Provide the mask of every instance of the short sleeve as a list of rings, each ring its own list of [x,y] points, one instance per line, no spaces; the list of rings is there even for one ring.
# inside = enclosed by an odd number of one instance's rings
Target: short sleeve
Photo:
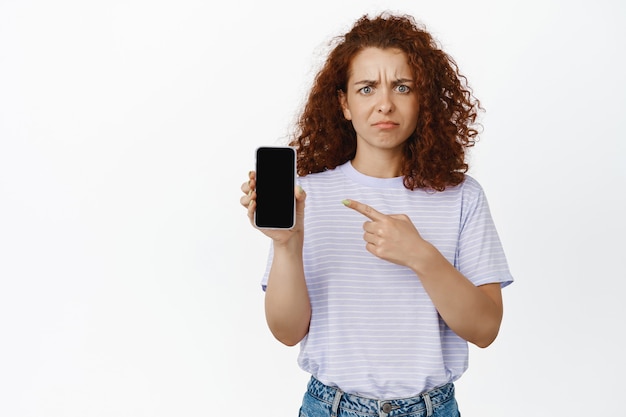
[[[267,288],[267,284],[272,263],[273,257],[273,245],[274,244],[270,243],[269,253],[267,259],[266,268],[261,280],[261,287],[264,292]]]
[[[476,286],[492,283],[500,283],[502,287],[506,287],[514,281],[510,272],[503,248],[490,212],[489,206],[484,191],[477,181],[468,176],[463,185],[459,240],[455,262],[455,267]]]

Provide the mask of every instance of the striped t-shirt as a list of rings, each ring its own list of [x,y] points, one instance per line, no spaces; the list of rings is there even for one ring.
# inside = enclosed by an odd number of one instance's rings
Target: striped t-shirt
[[[352,199],[364,203],[385,214],[405,214],[409,216],[423,238],[431,243],[466,277],[476,285],[499,282],[504,287],[513,281],[482,189],[476,180],[467,175],[463,183],[440,192],[417,189],[412,191],[403,187],[403,177],[380,179],[358,173],[349,162],[335,169],[298,178],[306,193],[303,260],[306,279],[312,310],[309,332],[300,343],[299,366],[327,385],[336,386],[346,392],[379,399],[411,397],[422,392],[458,379],[468,367],[468,343],[451,331],[441,318],[417,277],[411,269],[377,258],[365,249],[362,226],[367,219],[357,212],[344,206],[341,200]],[[266,285],[272,257],[271,250],[268,265],[262,284]]]

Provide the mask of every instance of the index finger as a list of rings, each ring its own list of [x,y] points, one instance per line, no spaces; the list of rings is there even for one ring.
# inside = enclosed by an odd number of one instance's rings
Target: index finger
[[[379,212],[370,206],[355,200],[346,199],[341,202],[346,206],[362,214],[370,219],[374,221],[382,219],[385,215]]]

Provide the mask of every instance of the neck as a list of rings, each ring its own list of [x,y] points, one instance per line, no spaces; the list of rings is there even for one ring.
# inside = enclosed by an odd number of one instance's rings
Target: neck
[[[361,173],[368,176],[378,178],[393,178],[401,176],[401,171],[402,155],[398,154],[380,155],[370,155],[369,157],[365,157],[362,153],[359,153],[357,148],[357,152],[352,162],[352,166]]]

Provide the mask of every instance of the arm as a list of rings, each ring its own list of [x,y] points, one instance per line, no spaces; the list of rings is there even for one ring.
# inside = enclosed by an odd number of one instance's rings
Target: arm
[[[265,295],[265,312],[268,325],[274,336],[285,345],[292,346],[301,341],[308,331],[311,315],[311,308],[304,275],[301,239],[291,239],[295,241],[282,244],[274,243],[274,255]]]
[[[434,246],[422,238],[409,218],[404,215],[385,215],[362,203],[355,201],[346,200],[344,204],[369,218],[364,224],[366,247],[369,252],[387,261],[409,267],[415,272],[442,318],[451,329],[462,338],[480,347],[486,347],[494,341],[499,331],[503,311],[500,284],[490,284],[477,287],[457,270]]]
[[[297,345],[308,332],[311,314],[311,308],[304,273],[302,253],[304,232],[303,228],[305,193],[299,186],[296,190],[296,224],[292,230],[262,230],[262,232],[273,240],[274,253],[265,295],[265,313],[268,326],[276,339],[288,346]],[[243,184],[241,188],[245,195],[240,200],[242,205],[247,208],[250,221],[254,224],[253,218],[256,203],[255,182],[255,173],[251,172],[249,181]]]
[[[411,268],[419,277],[425,289],[442,318],[455,333],[464,339],[482,348],[489,346],[495,339],[499,331],[503,312],[503,305],[500,284],[496,283],[480,286],[476,286],[464,276],[433,246],[424,240],[425,246],[416,246],[415,252],[424,253],[424,257],[416,256]]]

